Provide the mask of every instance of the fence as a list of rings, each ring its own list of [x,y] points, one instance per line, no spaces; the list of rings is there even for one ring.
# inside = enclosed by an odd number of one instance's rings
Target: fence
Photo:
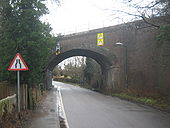
[[[33,88],[28,88],[28,85],[24,84],[25,85],[21,85],[20,92],[21,100],[20,98],[21,108],[23,110],[25,110],[29,108],[30,109],[34,109],[36,106],[37,101],[39,101],[44,93],[43,86],[41,85],[39,85]],[[15,93],[16,93],[15,91],[15,87],[10,86],[7,84],[1,84],[0,88],[0,92],[3,92],[1,93],[0,106],[0,116],[5,112],[10,112],[16,108],[16,104],[17,98],[15,97],[17,97]]]
[[[0,83],[0,100],[7,97],[15,94],[15,92],[16,88],[12,86],[11,86],[8,84],[4,82],[2,83]]]

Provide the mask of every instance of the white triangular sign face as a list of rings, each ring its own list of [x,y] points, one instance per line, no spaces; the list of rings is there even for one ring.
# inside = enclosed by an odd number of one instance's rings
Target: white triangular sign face
[[[10,72],[11,70],[14,71],[27,70],[29,70],[28,67],[19,53],[17,53],[12,62],[8,69]]]

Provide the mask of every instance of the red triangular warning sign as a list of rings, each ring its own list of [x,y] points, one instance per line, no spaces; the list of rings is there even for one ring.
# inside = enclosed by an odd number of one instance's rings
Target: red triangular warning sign
[[[28,67],[19,53],[17,53],[13,60],[8,69],[10,71],[20,71],[23,70],[21,71],[25,70],[29,70]]]

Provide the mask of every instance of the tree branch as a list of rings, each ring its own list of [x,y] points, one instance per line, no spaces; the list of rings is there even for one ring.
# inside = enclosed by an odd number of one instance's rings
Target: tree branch
[[[120,10],[112,10],[112,11],[126,14],[127,15],[128,15],[141,18],[144,22],[154,27],[159,28],[160,28],[160,26],[148,21],[146,17],[145,16],[141,14],[142,15],[136,14],[135,14],[127,12]]]

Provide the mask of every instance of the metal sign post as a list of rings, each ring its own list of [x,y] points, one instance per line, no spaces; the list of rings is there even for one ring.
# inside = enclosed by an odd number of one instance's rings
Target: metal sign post
[[[18,88],[17,95],[17,102],[18,112],[20,112],[20,73],[19,75],[20,71],[17,71],[17,90]]]
[[[29,70],[28,67],[19,53],[17,53],[8,69],[10,71],[17,71],[17,107],[19,114],[20,112],[20,107],[21,109],[20,104],[20,71],[24,71]]]

